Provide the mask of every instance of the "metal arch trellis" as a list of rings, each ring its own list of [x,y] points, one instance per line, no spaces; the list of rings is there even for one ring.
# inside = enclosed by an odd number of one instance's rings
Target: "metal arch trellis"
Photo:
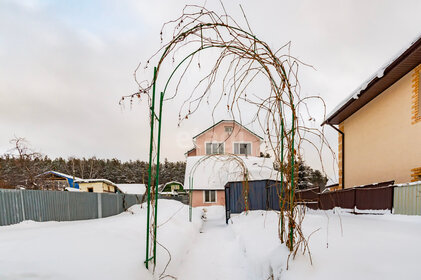
[[[157,67],[154,67],[154,72],[152,86],[152,97],[150,111],[150,141],[149,158],[148,177],[147,200],[146,254],[145,265],[149,269],[149,262],[153,261],[154,266],[156,266],[157,225],[158,199],[159,171],[160,150],[161,142],[161,130],[163,103],[166,91],[170,81],[177,70],[188,58],[203,50],[211,48],[217,48],[234,49],[245,52],[244,50],[235,46],[227,45],[214,45],[202,46],[185,57],[181,61],[174,69],[165,84],[164,90],[159,94],[159,109],[158,116],[155,109],[156,89],[156,84],[160,67],[172,44],[177,43],[180,39],[184,39],[188,33],[195,29],[201,29],[205,26],[212,26],[216,27],[221,26],[234,29],[239,32],[242,32],[253,38],[256,42],[257,38],[248,32],[236,27],[218,23],[210,24],[203,24],[201,23],[174,38],[165,49],[160,59]],[[295,153],[294,149],[295,125],[296,117],[292,94],[291,90],[288,87],[291,109],[291,114],[292,124],[290,132],[290,139],[293,141],[290,147],[291,167],[291,175],[289,205],[291,213],[290,217],[294,216],[294,207],[293,203],[294,197],[294,161]],[[281,192],[283,195],[284,181],[284,139],[287,135],[284,126],[285,121],[281,112],[280,121],[282,126],[281,135]],[[288,236],[289,242],[288,246],[293,252],[294,227],[294,222],[289,219],[290,229]],[[154,147],[154,129],[156,121],[158,125],[156,152],[156,158],[153,157]],[[289,86],[287,75],[283,65],[279,63],[283,81]],[[274,85],[275,89],[279,90],[272,76],[268,75],[270,82]],[[190,200],[190,207],[189,216],[191,221],[191,197]],[[154,207],[153,217],[151,215],[151,207]],[[284,197],[281,197],[279,203],[283,203]],[[152,244],[152,254],[150,257],[150,247]],[[154,177],[153,174],[154,165],[156,167]],[[279,59],[273,55],[274,59],[279,62]],[[154,185],[154,193],[150,193]],[[263,62],[257,61],[264,67]],[[153,176],[155,182],[152,184]],[[282,227],[284,221],[282,216]],[[191,179],[190,186],[193,184]],[[151,233],[151,226],[153,231]]]

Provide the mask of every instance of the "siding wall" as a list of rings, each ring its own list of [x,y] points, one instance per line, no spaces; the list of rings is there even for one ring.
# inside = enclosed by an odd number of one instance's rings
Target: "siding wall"
[[[342,123],[345,135],[345,188],[393,180],[397,183],[405,183],[412,180],[411,171],[415,168],[421,167],[421,122],[413,123],[411,107],[413,105],[412,98],[413,93],[412,84],[413,70],[382,93],[348,118]]]
[[[220,143],[224,143],[224,149],[225,153],[234,153],[234,143],[251,143],[251,156],[260,156],[260,146],[261,140],[257,136],[253,134],[249,131],[234,123],[229,121],[227,122],[223,122],[201,135],[196,138],[196,155],[206,155],[206,151],[205,147],[206,143],[216,142]],[[233,130],[232,134],[225,132],[225,126],[233,126]]]
[[[192,207],[204,207],[208,206],[219,205],[224,206],[225,204],[225,191],[223,190],[216,190],[216,202],[214,203],[210,203],[204,202],[204,191],[202,190],[193,190],[192,193]]]
[[[90,183],[79,183],[79,188],[81,191],[88,192],[88,188],[93,188],[93,192],[97,193],[110,192],[114,193],[116,191],[114,186],[107,184],[103,182],[92,182]]]

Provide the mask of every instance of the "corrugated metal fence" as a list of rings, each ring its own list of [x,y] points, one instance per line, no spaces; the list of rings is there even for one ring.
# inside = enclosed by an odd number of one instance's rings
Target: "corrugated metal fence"
[[[256,181],[248,181],[248,210],[279,210],[280,208],[279,202],[280,188],[280,183],[272,180],[260,180]],[[246,210],[245,203],[244,186],[242,182],[228,182],[225,187],[225,198],[226,220],[227,222],[231,214],[240,213]]]
[[[124,211],[133,205],[140,203],[142,195],[130,195],[102,193],[70,192],[54,191],[24,190],[12,190],[0,189],[0,226],[15,224],[25,220],[44,221],[69,221],[91,219],[106,217],[118,214]]]
[[[365,213],[364,210],[389,210],[395,214],[416,215],[421,215],[421,182],[410,183],[402,185],[393,185],[393,181],[357,187],[342,190],[323,193],[319,193],[317,188],[304,190],[296,192],[296,199],[298,203],[313,209],[329,210],[338,207],[345,209],[350,209],[355,213]],[[279,204],[280,186],[278,182],[267,180],[250,181],[248,195],[249,210],[280,210]],[[226,217],[227,221],[232,213],[240,213],[245,211],[245,196],[244,187],[241,182],[228,182],[225,187]]]
[[[378,187],[360,187],[352,188],[319,194],[315,199],[314,207],[309,208],[316,209],[328,210],[338,207],[345,209],[362,210],[392,210],[393,204],[393,194],[394,186],[382,186]],[[299,199],[299,192],[297,192],[298,201]],[[301,191],[304,193],[308,191]]]
[[[394,192],[394,214],[415,215],[421,215],[421,183],[417,182],[416,184],[411,184],[399,185],[395,187]]]

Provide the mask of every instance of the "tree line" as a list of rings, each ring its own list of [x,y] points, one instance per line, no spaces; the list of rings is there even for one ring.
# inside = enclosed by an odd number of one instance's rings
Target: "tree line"
[[[51,170],[67,174],[68,175],[85,179],[89,178],[93,179],[104,178],[116,183],[147,183],[148,177],[148,163],[140,160],[123,162],[117,159],[99,159],[94,157],[90,158],[71,158],[65,159],[61,158],[51,159],[47,156],[22,159],[8,155],[4,155],[0,157],[0,187],[8,187],[13,188],[19,186],[33,189],[37,189],[35,181],[37,175]],[[175,162],[170,162],[166,160],[163,164],[160,164],[160,183],[166,183],[172,181],[176,181],[183,182],[186,163],[181,161]]]
[[[0,188],[10,188],[23,187],[31,189],[37,189],[42,187],[37,185],[36,176],[50,170],[60,172],[68,175],[85,179],[107,179],[115,183],[143,183],[147,184],[148,178],[148,162],[138,160],[122,162],[118,159],[99,159],[95,157],[88,158],[78,158],[72,157],[65,159],[60,157],[53,159],[35,152],[28,148],[27,142],[22,138],[16,138],[11,140],[14,147],[11,152],[0,156]],[[314,170],[308,166],[301,160],[296,171],[298,178],[298,189],[304,189],[316,187],[322,188],[326,185],[327,179],[320,171]],[[160,171],[159,182],[162,184],[172,181],[184,182],[184,177],[186,165],[185,161],[170,162],[165,158],[164,163],[160,164]]]
[[[99,159],[95,157],[87,158],[78,158],[72,157],[65,159],[60,157],[53,160],[47,156],[32,151],[24,138],[14,138],[10,142],[13,146],[9,153],[0,156],[0,187],[5,188],[26,187],[24,188],[37,189],[41,187],[36,184],[36,176],[50,170],[60,172],[68,175],[85,179],[107,179],[115,183],[147,183],[148,177],[148,162],[138,160],[123,162],[116,158],[110,159]],[[164,163],[160,164],[160,183],[166,183],[172,181],[176,181],[183,182],[186,163],[181,161],[175,162],[170,162],[165,158]]]

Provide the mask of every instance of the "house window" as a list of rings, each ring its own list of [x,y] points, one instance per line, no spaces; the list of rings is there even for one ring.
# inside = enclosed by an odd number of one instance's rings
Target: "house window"
[[[225,126],[224,129],[225,127],[225,132],[230,133],[232,133],[233,129],[233,127],[231,126]]]
[[[207,155],[216,154],[224,154],[224,143],[206,143],[206,153]]]
[[[214,190],[205,190],[204,193],[204,202],[207,203],[212,203],[216,202],[216,191]]]
[[[93,192],[93,187],[90,187],[88,188],[87,189],[88,192]]]
[[[251,143],[234,143],[234,154],[243,155],[250,155],[251,153]]]

